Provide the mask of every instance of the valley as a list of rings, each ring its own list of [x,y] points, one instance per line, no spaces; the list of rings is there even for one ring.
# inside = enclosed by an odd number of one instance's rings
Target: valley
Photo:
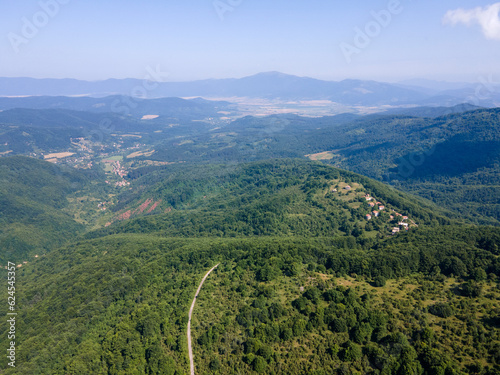
[[[464,106],[405,109],[406,113],[349,113],[310,117],[289,113],[274,114],[263,107],[260,117],[240,112],[228,102],[186,101],[197,109],[183,111],[184,99],[141,103],[142,109],[126,115],[67,109],[10,109],[0,113],[1,148],[0,167],[1,261],[16,263],[16,304],[18,311],[16,370],[6,369],[4,374],[179,374],[200,373],[239,374],[471,374],[496,374],[500,361],[499,303],[500,247],[498,181],[499,109]],[[8,330],[7,322],[0,322],[0,332]]]
[[[500,69],[500,1],[244,1],[240,0],[184,1],[94,1],[36,0],[0,2],[0,267],[0,375],[500,375]]]

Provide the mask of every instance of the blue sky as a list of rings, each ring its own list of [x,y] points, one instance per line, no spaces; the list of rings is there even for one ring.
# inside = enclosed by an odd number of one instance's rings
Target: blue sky
[[[143,2],[124,0],[27,0],[21,1],[5,0],[0,3],[0,77],[73,78],[92,80],[115,78],[145,78],[148,67],[160,67],[161,71],[168,72],[168,80],[176,81],[212,78],[241,77],[265,71],[274,71],[329,80],[352,78],[393,82],[411,78],[423,78],[452,81],[476,81],[479,76],[500,76],[500,37],[496,38],[496,24],[486,11],[496,1],[428,0],[361,0],[355,1],[309,0],[148,0]],[[371,33],[368,38],[355,40],[358,30]],[[376,19],[373,12],[385,15],[382,21]],[[460,8],[464,9],[462,13],[447,13]],[[485,12],[472,12],[480,6]]]

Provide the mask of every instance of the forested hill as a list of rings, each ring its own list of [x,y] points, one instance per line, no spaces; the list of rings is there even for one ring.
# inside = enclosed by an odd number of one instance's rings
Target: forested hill
[[[431,200],[442,206],[456,211],[463,217],[478,223],[498,225],[500,218],[498,200],[500,185],[500,167],[500,109],[482,109],[460,113],[455,113],[435,118],[397,115],[372,115],[363,117],[348,115],[318,118],[307,118],[288,115],[262,117],[245,117],[209,134],[187,137],[181,143],[177,140],[167,141],[156,147],[151,159],[166,162],[222,162],[255,160],[276,157],[307,157],[383,181]]]
[[[40,254],[53,249],[83,233],[85,229],[84,225],[76,222],[72,214],[66,211],[68,204],[67,198],[72,194],[90,185],[91,172],[84,173],[68,168],[61,168],[50,163],[20,156],[16,157],[0,158],[0,249],[0,260],[3,264],[8,261],[17,262],[33,258],[34,254]]]
[[[465,218],[479,223],[499,225],[500,219],[500,207],[498,203],[500,194],[500,109],[488,109],[448,115],[432,119],[412,117],[383,117],[351,123],[347,127],[321,131],[305,140],[310,144],[316,141],[316,152],[329,151],[330,158],[327,162],[389,183],[401,189],[432,200],[439,205],[455,211]]]
[[[220,236],[225,237],[271,235],[304,236],[362,236],[365,231],[369,238],[374,238],[377,234],[383,237],[389,235],[402,221],[402,216],[407,217],[404,225],[415,228],[421,225],[434,225],[451,223],[445,212],[431,203],[413,196],[403,194],[381,183],[359,175],[314,162],[297,159],[277,159],[237,165],[204,165],[198,166],[172,165],[156,172],[147,174],[134,181],[134,186],[143,186],[142,190],[122,194],[113,208],[115,212],[112,226],[89,235],[129,232],[155,233],[167,236]]]
[[[10,188],[9,199],[35,206],[55,227],[46,227],[45,221],[25,223],[24,211],[10,213],[11,227],[70,240],[16,269],[16,369],[7,369],[5,355],[0,361],[5,374],[25,375],[150,374],[180,375],[189,373],[186,336],[188,310],[201,277],[217,263],[221,265],[208,277],[198,298],[191,327],[197,373],[234,374],[396,374],[497,374],[500,369],[500,325],[498,312],[500,263],[500,229],[459,224],[433,205],[368,178],[313,161],[282,159],[231,165],[168,165],[155,170],[137,170],[132,192],[120,195],[109,227],[71,239],[72,220],[61,212],[73,190],[87,187],[85,178],[75,171],[65,171],[42,161],[17,157],[2,159],[1,176],[11,176],[2,185]],[[0,346],[7,346],[7,320],[0,322]],[[7,288],[0,289],[0,299],[7,300]],[[0,314],[6,315],[8,304],[0,304]],[[38,184],[28,184],[36,171]],[[61,217],[50,217],[55,210]]]

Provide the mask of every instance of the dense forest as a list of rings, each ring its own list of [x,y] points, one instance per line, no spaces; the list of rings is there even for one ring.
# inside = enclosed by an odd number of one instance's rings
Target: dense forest
[[[75,237],[85,230],[85,226],[74,220],[73,215],[65,210],[68,206],[67,197],[78,191],[84,190],[91,184],[90,180],[94,176],[90,173],[83,173],[70,169],[63,169],[46,162],[22,157],[11,157],[9,158],[0,158],[0,246],[2,250],[0,254],[0,261],[4,263],[13,259],[20,261],[25,260],[30,256],[48,251]]]
[[[163,161],[214,162],[248,161],[278,157],[308,157],[388,183],[401,189],[422,196],[458,213],[463,217],[481,224],[499,225],[500,207],[498,202],[500,151],[500,109],[481,109],[432,117],[421,117],[406,115],[382,115],[356,116],[348,114],[318,118],[308,118],[289,115],[277,115],[260,118],[249,116],[235,121],[219,130],[189,138],[189,142],[168,140],[155,148],[156,152],[150,158]]]
[[[498,199],[500,182],[498,174],[500,160],[499,109],[482,109],[466,104],[453,107],[416,107],[363,116],[349,113],[315,118],[288,114],[262,117],[238,117],[226,102],[209,102],[198,99],[185,101],[168,98],[164,100],[129,102],[123,97],[110,97],[100,100],[63,100],[55,104],[46,98],[21,102],[39,109],[14,108],[0,112],[0,134],[5,141],[0,144],[0,153],[21,154],[39,157],[44,153],[70,151],[79,156],[87,155],[71,141],[77,138],[89,138],[98,146],[92,155],[130,149],[140,143],[148,152],[135,158],[131,165],[162,163],[236,163],[277,158],[310,158],[374,178],[430,200],[477,224],[498,225],[500,221],[500,207]],[[232,117],[216,115],[221,108]],[[141,116],[152,114],[158,116],[144,121]],[[44,103],[52,103],[50,108],[43,109]],[[111,114],[108,109],[117,107]]]
[[[281,237],[253,239],[181,239],[132,234],[108,236],[97,240],[81,241],[55,252],[18,271],[21,287],[18,294],[19,318],[19,366],[15,374],[188,374],[186,339],[187,310],[202,274],[215,263],[222,263],[204,286],[195,314],[194,329],[196,365],[200,373],[255,373],[296,374],[359,373],[410,374],[472,373],[497,374],[499,365],[498,276],[500,268],[498,247],[500,236],[499,230],[452,227],[409,233],[372,247],[326,238],[305,239]]]
[[[217,263],[221,265],[208,277],[198,298],[192,324],[196,373],[233,374],[500,374],[500,324],[499,317],[500,228],[474,225],[426,200],[402,193],[375,180],[317,162],[294,159],[275,159],[242,164],[172,165],[137,170],[130,180],[136,189],[121,192],[109,213],[110,225],[97,230],[82,229],[21,267],[16,271],[17,343],[17,368],[3,371],[7,374],[189,374],[186,331],[189,307],[202,276]],[[101,179],[72,170],[66,171],[45,162],[24,158],[4,158],[3,175],[22,199],[74,215],[68,207],[75,192],[105,189],[88,181]],[[34,190],[26,183],[35,169],[46,176]],[[0,346],[6,346],[8,322],[0,322]],[[1,218],[11,218],[11,225],[22,225],[23,219],[8,211]],[[59,234],[59,228],[44,228],[45,234]],[[0,298],[7,301],[7,290],[3,287]],[[7,304],[0,304],[0,313],[5,316]],[[2,358],[0,368],[6,368],[6,358]],[[9,261],[21,255],[11,252]]]

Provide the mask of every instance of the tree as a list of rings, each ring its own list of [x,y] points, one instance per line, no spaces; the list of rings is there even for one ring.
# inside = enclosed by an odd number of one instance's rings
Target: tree
[[[253,370],[259,373],[261,373],[266,369],[267,365],[265,359],[259,356],[258,356],[253,360],[252,364]]]
[[[482,292],[482,286],[476,282],[471,280],[469,280],[461,285],[459,289],[461,294],[465,296],[473,298],[481,296]]]
[[[471,273],[471,278],[476,281],[478,282],[486,280],[487,276],[486,271],[482,268],[477,267],[476,269],[475,267]]]
[[[370,338],[373,331],[373,329],[369,323],[365,322],[361,322],[356,325],[351,335],[352,338],[356,343],[361,344],[366,343]]]
[[[373,286],[378,287],[384,287],[386,283],[386,281],[385,277],[381,276],[376,276],[373,281]]]
[[[358,360],[361,359],[362,353],[361,346],[351,341],[348,341],[344,350],[343,355],[343,360],[347,362],[353,362]]]
[[[213,371],[216,371],[220,369],[221,367],[220,362],[218,358],[215,358],[211,360],[209,364],[209,369]]]
[[[454,315],[454,311],[452,307],[447,303],[439,303],[429,306],[429,312],[432,314],[442,318],[447,318]]]

